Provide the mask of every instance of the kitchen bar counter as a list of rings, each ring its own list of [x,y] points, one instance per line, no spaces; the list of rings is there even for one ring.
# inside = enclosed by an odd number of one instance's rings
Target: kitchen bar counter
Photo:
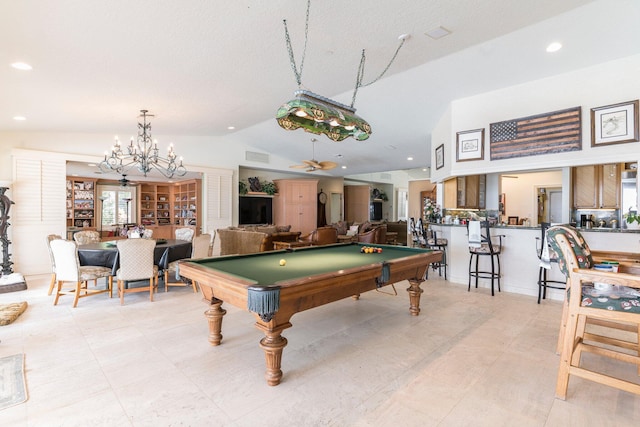
[[[603,232],[626,233],[636,233],[640,234],[640,229],[625,229],[619,228],[599,227],[595,227],[590,229],[577,227],[577,228],[581,233],[588,232]],[[540,226],[532,226],[510,225],[496,225],[491,228],[494,229],[507,229],[530,230],[540,230]],[[431,224],[432,226],[453,227],[460,227],[466,229],[466,225],[460,224],[446,224],[442,223],[440,224]]]
[[[491,228],[492,236],[503,235],[503,249],[500,257],[502,269],[501,290],[509,292],[518,293],[537,297],[538,291],[537,283],[539,268],[539,261],[537,255],[537,248],[540,244],[539,239],[541,234],[540,227],[512,226],[496,226]],[[437,232],[439,237],[448,239],[447,254],[450,281],[466,285],[468,281],[469,254],[468,247],[468,238],[466,225],[442,224],[430,224],[431,228]],[[590,248],[595,251],[622,252],[640,252],[640,230],[600,228],[592,229],[579,229]],[[547,277],[551,280],[564,280],[564,276],[560,272],[557,265],[553,265]],[[548,289],[547,298],[559,300],[564,299],[563,291]],[[489,257],[480,257],[481,269],[489,269],[489,260],[481,259]],[[481,280],[478,287],[489,288],[490,284],[488,280]],[[487,264],[483,268],[482,264],[485,260]],[[499,299],[499,293],[494,297]]]

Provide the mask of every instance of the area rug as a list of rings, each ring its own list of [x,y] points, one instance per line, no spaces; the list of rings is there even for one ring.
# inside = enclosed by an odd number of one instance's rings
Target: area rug
[[[7,325],[11,323],[21,315],[26,309],[28,305],[26,301],[16,303],[0,304],[0,326]]]
[[[19,291],[27,289],[27,285],[25,280],[21,273],[12,273],[7,275],[2,275],[0,278],[0,293],[3,293]]]
[[[24,354],[17,354],[0,358],[0,410],[25,402],[27,399],[26,385],[24,373]]]

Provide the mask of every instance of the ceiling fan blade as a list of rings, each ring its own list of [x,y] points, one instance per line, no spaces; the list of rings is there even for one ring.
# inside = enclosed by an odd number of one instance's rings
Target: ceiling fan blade
[[[292,165],[288,167],[298,169],[303,169],[308,167],[308,165],[304,164],[300,165]]]
[[[311,167],[316,168],[321,168],[321,165],[314,159],[310,160],[303,160],[302,162],[306,164]]]
[[[324,170],[328,170],[336,168],[338,165],[337,163],[330,161],[321,161],[320,163],[319,161],[320,169]]]

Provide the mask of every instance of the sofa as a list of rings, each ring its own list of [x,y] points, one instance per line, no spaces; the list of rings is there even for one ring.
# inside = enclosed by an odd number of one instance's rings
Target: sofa
[[[287,226],[248,226],[244,227],[231,227],[224,229],[218,229],[217,233],[220,244],[220,255],[241,254],[247,254],[274,250],[273,241],[282,241],[293,242],[297,241],[301,233],[297,231],[293,232],[288,230],[291,228]]]

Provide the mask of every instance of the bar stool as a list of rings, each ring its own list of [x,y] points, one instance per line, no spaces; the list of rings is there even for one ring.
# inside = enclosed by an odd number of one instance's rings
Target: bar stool
[[[447,281],[447,250],[448,240],[444,238],[438,238],[435,230],[429,228],[427,231],[426,246],[430,249],[442,251],[442,257],[441,261],[432,263],[431,264],[432,269],[435,270],[437,269],[441,278],[442,275],[442,271],[444,268],[444,276]],[[427,279],[428,277],[428,268],[427,270]]]
[[[546,294],[547,288],[565,290],[566,288],[566,281],[552,280],[547,278],[548,271],[555,262],[556,266],[558,262],[557,255],[551,250],[546,237],[547,230],[550,226],[550,223],[546,222],[541,222],[541,237],[536,238],[536,245],[540,242],[539,247],[537,247],[537,254],[540,264],[537,284],[539,288],[538,293],[538,298],[537,302],[539,305],[542,299],[546,299]],[[544,252],[545,245],[547,248],[547,253]]]
[[[487,279],[491,279],[491,295],[494,296],[494,282],[497,282],[499,292],[501,291],[500,286],[501,269],[500,262],[503,235],[490,236],[490,229],[488,221],[470,221],[466,223],[469,237],[469,251],[470,255],[468,291],[470,291],[472,277],[475,278],[475,286],[477,289],[479,278]],[[479,270],[479,259],[482,255],[490,258],[491,270]],[[496,246],[492,241],[492,237],[499,237],[499,242]]]

